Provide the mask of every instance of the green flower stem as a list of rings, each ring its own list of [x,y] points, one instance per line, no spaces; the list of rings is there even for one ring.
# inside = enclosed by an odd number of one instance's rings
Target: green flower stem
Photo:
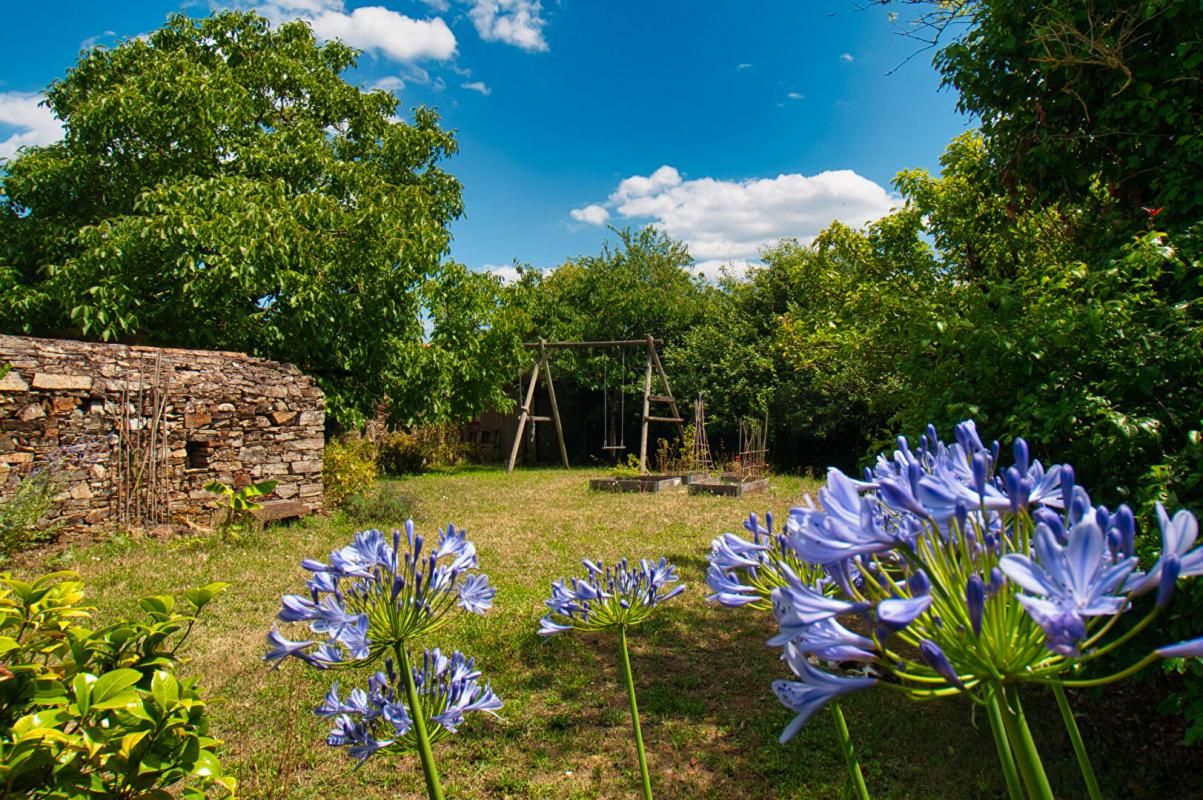
[[[1001,699],[1000,710],[1009,741],[1029,797],[1035,800],[1053,800],[1053,795],[1037,749],[1024,715],[1017,691],[1012,688],[1009,692],[1000,686],[998,690]]]
[[[620,650],[629,700],[636,747],[641,773],[643,792],[645,800],[652,800],[651,782],[641,730],[635,691],[627,644],[626,625],[619,625],[619,632]]]
[[[1007,787],[1010,800],[1024,800],[1023,792],[1019,777],[1009,743],[1000,708],[999,698],[1000,690],[996,685],[987,692],[988,696],[987,707],[990,724]]]
[[[848,770],[854,784],[858,799],[863,800],[869,800],[869,794],[839,702],[835,701],[830,704],[839,742],[846,761]]]
[[[394,649],[400,669],[404,679],[406,696],[427,788],[428,800],[445,800],[432,750],[426,726],[425,716],[413,677],[406,649],[400,644],[395,644]]]
[[[1071,740],[1087,789],[1090,800],[1101,800],[1102,796],[1093,769],[1063,687],[1055,683],[1052,688],[1067,731]]]

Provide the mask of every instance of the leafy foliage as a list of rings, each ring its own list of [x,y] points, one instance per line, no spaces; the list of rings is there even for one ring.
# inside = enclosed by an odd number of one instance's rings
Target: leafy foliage
[[[22,476],[8,497],[0,501],[0,554],[7,555],[25,548],[47,535],[46,531],[39,530],[38,524],[53,505],[54,497],[59,490],[59,485],[51,471],[39,468]]]
[[[256,520],[252,512],[263,507],[252,499],[273,493],[278,482],[274,480],[266,480],[236,489],[219,481],[214,481],[204,486],[205,490],[217,496],[219,510],[218,527],[223,533],[234,534],[250,530],[255,526]]]
[[[959,92],[959,107],[980,119],[991,150],[993,171],[1002,185],[1054,202],[1068,200],[1088,208],[1111,210],[1130,225],[1143,219],[1142,207],[1165,207],[1175,227],[1203,217],[1203,180],[1197,167],[1203,160],[1203,98],[1198,89],[1203,76],[1203,20],[1195,0],[1115,0],[1103,3],[1032,3],[1019,0],[975,0],[964,4],[942,4],[942,12],[957,5],[969,26],[965,34],[939,51],[936,61],[947,83]]]
[[[227,584],[215,583],[183,593],[188,610],[178,613],[176,599],[167,595],[142,599],[146,622],[120,620],[96,631],[83,627],[91,613],[83,604],[83,584],[70,572],[57,572],[27,582],[0,575],[0,647],[6,665],[0,675],[0,779],[6,794],[40,798],[169,798],[177,790],[183,798],[234,797],[238,782],[224,773],[214,748],[221,743],[209,736],[206,709],[194,679],[177,679],[178,651],[190,634],[200,612]]]
[[[462,303],[485,312],[480,283],[464,276],[462,268],[439,267],[450,240],[447,224],[462,213],[460,183],[438,165],[457,150],[453,135],[439,128],[437,113],[420,107],[409,124],[395,121],[397,98],[385,91],[363,92],[343,79],[358,53],[335,40],[319,45],[307,25],[298,21],[272,28],[265,18],[245,13],[221,13],[199,20],[175,14],[164,28],[111,49],[94,48],[48,90],[48,106],[65,124],[63,141],[26,150],[4,166],[0,203],[0,330],[240,351],[292,362],[320,380],[332,417],[349,425],[370,414],[385,395],[405,396],[415,417],[473,413],[491,399],[492,374],[485,368],[462,372],[451,404],[435,405],[435,394],[404,394],[415,374],[442,384],[449,380],[430,371],[461,369],[478,352],[465,348],[454,362],[419,358],[424,297],[435,303],[436,335],[461,348],[469,340],[468,321],[493,349],[488,314],[453,320],[437,310]]]
[[[347,498],[354,495],[363,495],[370,491],[374,485],[378,474],[378,451],[374,442],[356,435],[351,435],[328,441],[323,454],[323,481],[326,503],[332,507],[338,506]]]

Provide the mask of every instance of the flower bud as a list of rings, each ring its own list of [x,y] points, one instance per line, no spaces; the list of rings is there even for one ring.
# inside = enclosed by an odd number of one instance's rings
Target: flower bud
[[[980,635],[986,595],[986,587],[981,577],[975,574],[968,579],[965,593],[968,610],[972,627],[975,635]]]
[[[967,522],[968,514],[968,508],[963,500],[958,499],[955,506],[954,513],[958,531],[963,535],[971,535],[973,532],[968,530]]]
[[[1025,440],[1021,437],[1017,437],[1014,442],[1013,447],[1013,451],[1015,462],[1015,466],[1021,473],[1025,474],[1029,471],[1030,463],[1030,454],[1028,446]]]
[[[962,689],[964,684],[940,647],[930,640],[925,639],[920,642],[919,649],[925,662],[942,677],[950,683]]]
[[[1179,557],[1174,553],[1163,559],[1156,603],[1158,608],[1164,608],[1168,603],[1173,593],[1176,581],[1181,571],[1181,565]]]
[[[996,566],[990,570],[990,579],[987,588],[987,596],[991,596],[999,592],[1005,583],[1005,577],[1000,568]]]
[[[929,578],[921,568],[908,577],[908,587],[914,597],[923,596],[930,593],[931,585]]]
[[[1023,492],[1023,488],[1022,484],[1023,480],[1022,473],[1014,466],[1007,469],[1004,475],[1005,479],[1005,486],[1010,504],[1011,513],[1017,513],[1021,508],[1026,506],[1027,495]]]
[[[1134,547],[1135,525],[1134,515],[1129,506],[1122,504],[1112,517],[1112,524],[1121,536],[1121,543],[1119,550],[1123,555],[1128,556],[1132,555]]]
[[[979,452],[974,454],[971,465],[973,481],[973,487],[979,496],[984,496],[988,474],[989,466],[986,454]]]
[[[1076,478],[1074,468],[1068,464],[1061,464],[1060,471],[1061,484],[1060,482],[1062,504],[1064,508],[1068,509],[1072,500],[1073,488]]]

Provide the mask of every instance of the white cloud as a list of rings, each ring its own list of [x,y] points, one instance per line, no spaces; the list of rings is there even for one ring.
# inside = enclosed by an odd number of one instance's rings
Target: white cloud
[[[610,215],[608,210],[604,206],[597,204],[592,204],[582,208],[570,210],[570,216],[577,221],[599,226],[608,221]]]
[[[450,7],[447,0],[419,0],[433,11],[439,13],[446,13]]]
[[[478,270],[496,276],[501,280],[503,284],[508,284],[519,280],[519,271],[514,264],[501,266],[492,264],[486,264]],[[539,268],[537,271],[541,272],[545,277],[555,271],[555,267],[549,268]],[[530,265],[525,265],[527,269],[531,269]]]
[[[754,65],[751,63],[739,63],[736,68],[738,70],[744,70],[751,69]]]
[[[44,98],[41,93],[0,92],[0,125],[9,126],[17,130],[0,142],[0,159],[12,158],[20,147],[46,145],[61,139],[63,135],[63,126],[48,108],[40,105]]]
[[[805,97],[800,93],[791,91],[787,93],[787,97],[792,100],[800,100]]]
[[[490,264],[486,264],[481,269],[481,271],[492,274],[498,277],[504,285],[517,281],[519,276],[517,268],[512,265],[507,265],[501,266]]]
[[[737,278],[746,276],[749,271],[764,266],[759,262],[753,262],[741,259],[720,260],[695,261],[693,265],[694,272],[709,280],[713,281],[723,275],[730,275]]]
[[[472,0],[473,6],[468,13],[480,37],[487,41],[499,41],[530,51],[547,51],[548,46],[541,31],[547,22],[541,17],[542,7],[539,0]]]
[[[898,201],[884,188],[850,170],[834,170],[807,177],[798,173],[735,181],[706,178],[684,180],[675,168],[663,165],[649,176],[632,176],[622,181],[604,204],[594,204],[569,212],[573,219],[590,222],[609,213],[628,220],[650,221],[669,236],[686,242],[694,258],[710,269],[731,261],[746,266],[757,259],[759,251],[785,237],[809,242],[835,219],[857,228],[886,214]]]
[[[841,53],[840,59],[845,62],[849,63],[854,61],[855,59],[853,55],[847,52]]]
[[[253,9],[277,24],[294,19],[301,19],[308,22],[319,40],[339,39],[350,46],[395,60],[404,62],[426,59],[447,60],[455,55],[457,47],[455,36],[442,18],[436,17],[426,20],[415,19],[382,6],[364,6],[347,12],[344,0],[270,0],[253,5]]]
[[[461,88],[477,92],[485,96],[492,94],[492,89],[487,84],[482,81],[475,81],[473,82],[466,82],[461,84]]]
[[[369,88],[373,90],[384,90],[396,93],[405,88],[406,85],[404,80],[397,76],[385,76],[372,83]]]

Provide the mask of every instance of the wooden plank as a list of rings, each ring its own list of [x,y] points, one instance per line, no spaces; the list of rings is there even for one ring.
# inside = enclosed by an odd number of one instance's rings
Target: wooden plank
[[[558,443],[563,467],[567,469],[569,465],[566,449],[554,386],[546,353],[545,341],[540,340],[539,347],[540,356],[543,366]]]
[[[648,422],[659,422],[679,424],[683,423],[684,420],[680,417],[649,416],[644,418]]]
[[[552,417],[548,416],[537,416],[531,415],[526,419],[531,422],[536,423],[540,423],[553,422]]]
[[[537,361],[531,373],[531,378],[526,397],[519,420],[518,425],[507,466],[507,473],[512,473],[515,463],[531,405],[539,372],[540,365]]]
[[[542,342],[543,349],[584,349],[606,347],[625,347],[646,346],[647,342],[646,339],[626,340],[592,341],[576,341]],[[541,346],[540,342],[523,343],[524,348],[538,350]],[[663,345],[664,341],[659,339],[654,339],[653,342],[658,345]]]
[[[652,338],[649,334],[646,341],[648,351],[643,398],[642,421],[639,467],[642,473],[648,473],[647,464],[648,419],[650,410],[650,400],[653,365],[652,360]]]
[[[671,412],[674,417],[681,418],[680,412],[673,398],[667,375],[664,369],[653,344],[649,343],[650,356],[653,360],[664,386]],[[683,420],[679,419],[677,422],[679,433],[683,444],[685,436]]]
[[[675,403],[674,397],[670,394],[666,395],[651,395],[649,399],[653,402],[668,403]]]

